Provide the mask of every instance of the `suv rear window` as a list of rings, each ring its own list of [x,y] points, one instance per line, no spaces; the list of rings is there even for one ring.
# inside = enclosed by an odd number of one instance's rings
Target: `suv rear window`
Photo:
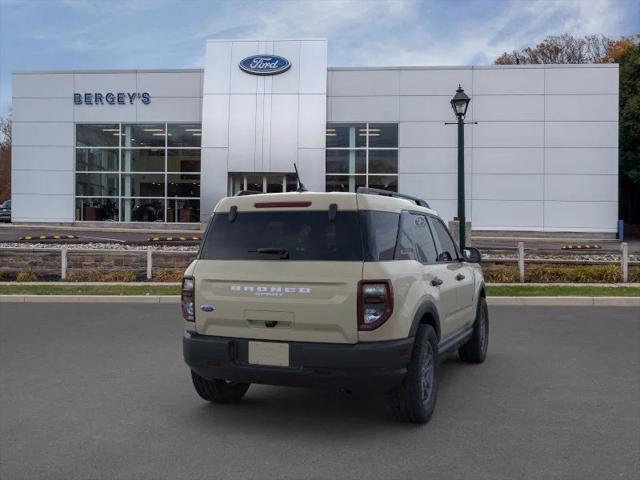
[[[334,220],[330,220],[328,211],[273,211],[271,212],[238,212],[235,220],[231,222],[227,213],[215,213],[203,242],[199,258],[206,260],[279,260],[283,256],[279,253],[265,252],[264,249],[285,250],[289,260],[320,261],[363,261],[363,252],[358,213],[354,211],[338,211]],[[263,249],[261,254],[258,249]]]

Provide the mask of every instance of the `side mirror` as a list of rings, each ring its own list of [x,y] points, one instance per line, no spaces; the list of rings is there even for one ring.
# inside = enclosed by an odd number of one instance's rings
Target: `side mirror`
[[[445,251],[439,254],[436,261],[439,262],[449,262],[453,260],[449,252]]]
[[[462,253],[463,260],[470,263],[481,263],[481,255],[480,251],[476,248],[472,247],[466,247]]]

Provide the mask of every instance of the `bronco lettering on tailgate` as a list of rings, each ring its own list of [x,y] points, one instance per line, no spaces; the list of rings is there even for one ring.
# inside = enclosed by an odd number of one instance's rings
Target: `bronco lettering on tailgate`
[[[273,286],[269,285],[265,286],[242,285],[233,285],[230,287],[232,292],[241,293],[252,293],[257,296],[281,296],[286,293],[295,294],[307,294],[311,293],[311,289],[306,287],[291,287]]]

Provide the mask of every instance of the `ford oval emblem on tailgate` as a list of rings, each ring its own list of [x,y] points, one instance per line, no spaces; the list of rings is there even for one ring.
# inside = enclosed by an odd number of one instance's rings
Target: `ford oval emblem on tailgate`
[[[206,304],[200,307],[202,311],[207,312],[213,312],[215,309],[216,308],[212,305]]]

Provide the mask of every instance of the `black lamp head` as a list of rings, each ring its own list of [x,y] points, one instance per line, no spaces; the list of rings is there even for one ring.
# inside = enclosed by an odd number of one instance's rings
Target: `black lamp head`
[[[456,92],[456,93],[450,102],[456,116],[459,117],[464,118],[466,114],[470,99],[465,93],[460,84]]]

